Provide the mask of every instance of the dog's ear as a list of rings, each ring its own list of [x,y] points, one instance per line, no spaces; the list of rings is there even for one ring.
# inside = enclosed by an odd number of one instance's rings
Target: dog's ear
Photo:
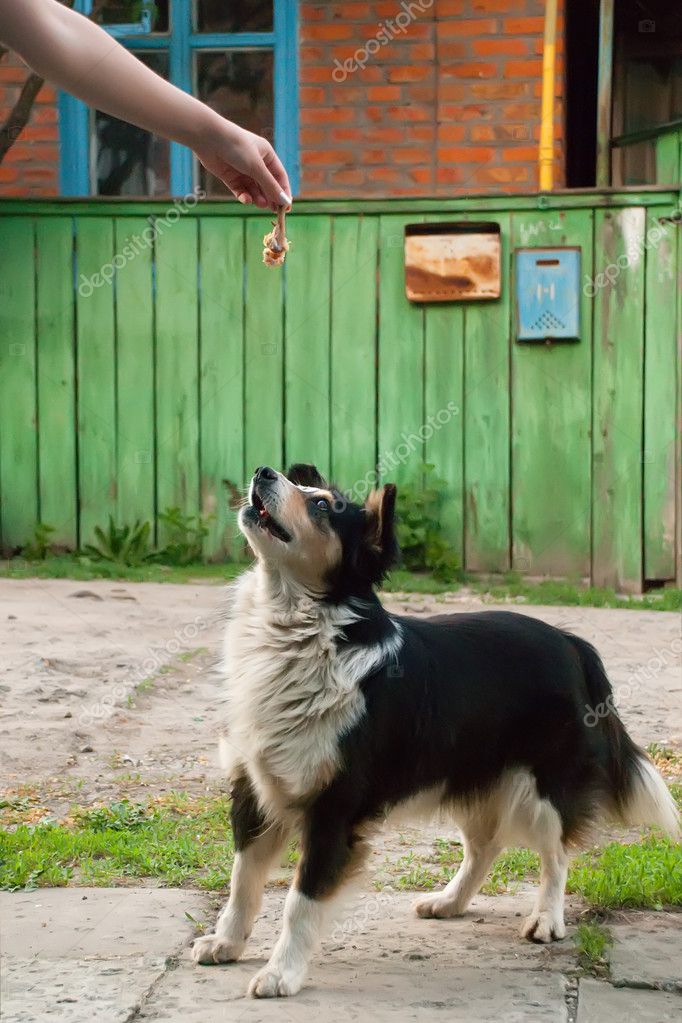
[[[295,463],[288,468],[286,476],[291,482],[297,485],[304,486],[322,488],[326,488],[326,482],[319,472],[315,465],[303,463]]]
[[[399,551],[395,528],[395,507],[397,491],[395,484],[387,484],[380,490],[372,491],[367,497],[364,507],[366,518],[366,540],[370,550],[377,560],[378,582],[398,559]]]

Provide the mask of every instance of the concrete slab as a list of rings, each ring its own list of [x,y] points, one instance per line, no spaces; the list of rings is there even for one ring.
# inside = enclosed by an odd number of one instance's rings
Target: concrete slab
[[[33,1023],[44,1020],[59,1020],[65,1023],[117,1023],[128,1018],[166,969],[168,961],[188,945],[196,929],[185,913],[197,918],[207,914],[208,900],[202,893],[159,889],[71,889],[41,889],[26,893],[0,893],[0,1013],[3,1023]]]
[[[455,1021],[523,1023],[566,1021],[563,970],[576,963],[571,941],[548,948],[521,941],[517,935],[521,911],[526,912],[527,895],[475,899],[472,912],[458,921],[419,920],[409,909],[415,893],[366,893],[351,902],[314,959],[308,982],[296,998],[271,1002],[250,1000],[244,996],[250,979],[267,959],[279,930],[284,892],[269,891],[244,960],[224,966],[196,967],[184,953],[177,968],[165,974],[137,1018],[172,1023],[226,1023],[230,1021],[292,1021],[296,1023],[319,1023],[320,1016],[342,1023],[369,1018],[402,1023],[440,1018]]]
[[[611,953],[611,980],[617,986],[648,987],[682,991],[682,920],[678,914],[661,913],[657,914],[638,914],[637,924],[616,924],[609,926],[615,941]]]
[[[650,991],[616,988],[605,982],[588,979],[582,979],[579,984],[579,994],[577,1023],[678,1023],[682,1017],[682,997],[678,994],[659,991]]]

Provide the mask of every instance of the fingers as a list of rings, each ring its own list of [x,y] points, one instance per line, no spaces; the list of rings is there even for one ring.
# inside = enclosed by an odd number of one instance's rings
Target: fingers
[[[283,166],[270,145],[265,139],[259,139],[260,144],[257,149],[257,161],[252,170],[253,177],[259,186],[267,204],[277,208],[283,205],[291,206],[292,200],[289,181]]]

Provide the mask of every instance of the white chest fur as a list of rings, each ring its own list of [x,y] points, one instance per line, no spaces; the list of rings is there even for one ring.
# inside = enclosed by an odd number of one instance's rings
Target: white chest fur
[[[227,693],[227,734],[223,749],[228,770],[233,775],[246,769],[264,810],[278,817],[287,805],[318,790],[329,781],[338,765],[339,737],[357,721],[364,709],[364,699],[358,685],[361,675],[352,651],[339,655],[336,640],[343,625],[358,617],[347,608],[331,608],[299,592],[277,591],[273,597],[273,588],[262,569],[256,568],[241,579],[225,637],[223,662]]]

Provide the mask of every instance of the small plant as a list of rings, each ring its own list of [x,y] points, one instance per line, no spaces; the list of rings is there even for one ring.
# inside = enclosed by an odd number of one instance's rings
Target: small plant
[[[159,515],[159,522],[165,527],[168,538],[167,542],[156,554],[157,559],[166,563],[174,565],[185,565],[202,560],[203,548],[203,541],[208,533],[208,523],[211,519],[198,515],[194,516],[186,515],[177,507],[171,507]]]
[[[613,938],[608,930],[593,919],[579,925],[573,939],[577,949],[580,967],[596,976],[607,976],[609,971],[609,950],[613,943]]]
[[[134,525],[117,526],[110,515],[106,531],[96,526],[94,532],[96,543],[88,544],[83,548],[84,553],[96,561],[104,561],[131,567],[137,566],[149,560],[152,556],[149,540],[151,529],[150,523],[137,520]]]
[[[25,558],[32,561],[44,561],[50,552],[51,544],[51,536],[55,531],[54,527],[39,521],[35,527],[32,541],[25,546],[22,553]]]
[[[442,535],[441,514],[446,500],[447,484],[435,475],[435,467],[429,463],[421,466],[422,482],[417,484],[408,484],[398,488],[397,507],[397,531],[404,567],[412,571],[431,571],[436,579],[449,580],[457,578],[461,567],[457,558]]]
[[[132,803],[125,799],[108,806],[79,811],[76,815],[76,820],[81,827],[88,827],[91,831],[100,832],[111,830],[120,831],[130,831],[150,824],[150,814],[146,807],[138,803]]]

